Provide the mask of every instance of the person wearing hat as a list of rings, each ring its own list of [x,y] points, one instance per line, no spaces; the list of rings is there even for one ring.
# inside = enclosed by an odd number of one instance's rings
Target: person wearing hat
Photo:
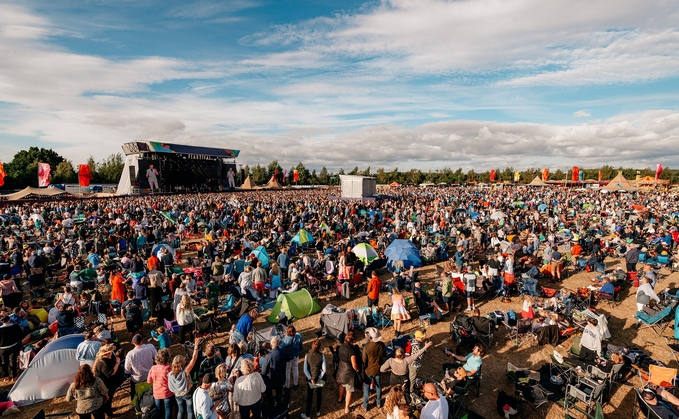
[[[379,409],[381,406],[381,393],[380,368],[386,356],[386,347],[381,338],[381,334],[379,330],[373,327],[365,328],[365,334],[368,340],[362,352],[362,361],[364,366],[363,389],[363,408],[367,412],[371,386],[374,385],[376,393],[376,404]]]
[[[114,344],[107,344],[100,347],[93,365],[93,369],[94,375],[103,381],[108,390],[108,398],[104,403],[104,413],[111,418],[118,416],[113,413],[112,404],[115,393],[125,380],[123,370],[123,368],[120,368],[121,360],[114,352],[116,348]]]
[[[652,411],[660,418],[667,419],[675,419],[679,417],[676,406],[679,406],[679,399],[670,392],[659,386],[649,385],[649,387],[645,388],[642,393],[642,397],[649,406]]]
[[[194,392],[192,401],[194,413],[197,418],[208,419],[218,419],[216,411],[216,406],[209,394],[209,390],[213,382],[217,382],[216,378],[213,373],[207,373],[202,377],[201,384]]]

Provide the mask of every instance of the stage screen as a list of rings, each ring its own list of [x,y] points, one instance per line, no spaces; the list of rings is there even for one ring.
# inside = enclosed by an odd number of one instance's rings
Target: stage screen
[[[229,169],[233,169],[235,186],[240,186],[235,163],[223,163],[219,160],[205,159],[191,159],[180,156],[173,156],[169,158],[143,158],[138,161],[137,183],[141,189],[151,188],[147,175],[152,164],[157,176],[159,191],[166,192],[209,191],[216,191],[229,187],[228,178]]]

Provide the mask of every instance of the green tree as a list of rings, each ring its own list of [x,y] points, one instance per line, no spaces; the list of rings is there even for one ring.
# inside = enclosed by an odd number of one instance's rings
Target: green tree
[[[377,169],[376,176],[376,182],[379,184],[387,184],[388,182],[388,176],[385,171],[383,167],[381,167]]]
[[[110,155],[100,163],[97,166],[98,181],[105,183],[115,183],[119,181],[121,175],[125,165],[123,157],[121,153],[115,153]]]
[[[5,166],[5,170],[7,175],[5,182],[8,188],[24,188],[28,186],[38,187],[37,171],[38,163],[46,163],[50,164],[52,170],[55,170],[59,163],[63,162],[65,159],[57,153],[51,149],[40,148],[36,147],[31,147],[27,150],[22,150],[15,154],[12,161]]]
[[[363,176],[371,176],[370,167],[369,165],[364,171],[363,171],[359,173]]]
[[[330,183],[330,176],[326,167],[324,165],[318,175],[318,180],[319,184],[324,185],[329,185]]]
[[[279,164],[277,160],[274,160],[268,165],[267,170],[267,178],[270,179],[276,172],[280,174],[282,177],[283,170],[281,166]]]
[[[297,166],[294,169],[298,171],[299,179],[298,184],[303,185],[308,185],[310,182],[310,173],[303,164],[302,162],[299,162]]]
[[[318,185],[319,183],[318,176],[315,169],[314,169],[311,174],[310,176],[310,180],[309,180],[311,185]]]
[[[53,175],[53,183],[73,183],[78,181],[76,173],[71,162],[66,159],[57,165]]]
[[[268,179],[267,176],[267,172],[265,168],[258,164],[258,165],[253,168],[252,171],[252,179],[255,184],[257,184],[261,185],[267,183]]]
[[[345,175],[345,172],[343,168],[340,168],[338,174],[339,175]]]
[[[350,172],[349,171],[349,175],[357,175],[359,174],[359,170],[357,166]]]

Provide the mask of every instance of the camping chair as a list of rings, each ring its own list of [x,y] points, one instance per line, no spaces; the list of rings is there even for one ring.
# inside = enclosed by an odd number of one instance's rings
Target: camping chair
[[[173,320],[170,321],[166,319],[163,319],[163,323],[165,328],[167,332],[170,337],[171,341],[175,341],[178,340],[177,334],[179,333],[180,328],[176,320],[177,319]],[[175,343],[177,342],[172,342]]]
[[[465,346],[473,347],[477,343],[478,339],[477,335],[474,334],[474,327],[470,324],[462,324],[458,323],[457,319],[450,323],[450,331],[452,338],[456,341],[457,345],[456,349]]]
[[[637,418],[640,412],[644,418],[651,419],[662,419],[651,407],[643,398],[642,393],[643,390],[634,387],[635,397],[635,401],[633,405],[632,416],[630,417]]]
[[[528,368],[523,368],[517,367],[510,363],[508,363],[506,369],[506,383],[512,382],[513,383],[519,382],[527,384],[534,384],[540,382],[540,376],[539,372],[532,370]]]
[[[60,417],[70,417],[72,414],[72,412],[63,412],[47,414],[45,413],[44,409],[40,409],[33,417],[32,419],[42,419]]]
[[[545,412],[545,406],[549,401],[548,397],[553,394],[538,383],[534,384],[528,384],[517,382],[514,383],[515,390],[515,396],[519,402],[526,402],[533,411],[540,417],[546,417]]]
[[[531,348],[536,340],[535,335],[532,330],[532,319],[517,319],[517,326],[511,326],[505,321],[502,322],[506,330],[508,338],[513,342],[517,348],[528,342],[530,344]]]
[[[448,404],[448,419],[456,419],[460,413],[465,412],[467,409],[465,402],[469,392],[466,388],[457,387],[453,388],[454,394],[446,397]]]
[[[567,415],[571,407],[578,412],[585,413],[588,417],[590,413],[595,407],[597,403],[601,403],[605,383],[599,383],[586,377],[580,377],[576,385],[567,385],[566,394],[564,400],[564,408]],[[578,401],[586,405],[584,411],[579,408],[576,404]]]
[[[616,287],[614,293],[612,294],[597,292],[597,297],[599,302],[606,305],[608,308],[612,309],[618,306],[620,303],[619,295],[620,291],[620,287]]]
[[[135,383],[135,395],[132,400],[131,404],[136,412],[136,417],[142,419],[152,419],[155,415],[155,403],[153,397],[153,385],[146,382],[142,382],[138,383]]]
[[[479,318],[473,317],[472,324],[474,329],[474,333],[477,337],[478,341],[482,344],[489,350],[493,345],[495,326],[494,322],[484,317]]]
[[[641,369],[637,369],[642,386],[643,387],[650,384],[667,389],[669,391],[673,392],[675,386],[677,381],[677,369],[673,369],[651,364],[647,372]]]
[[[638,311],[634,317],[636,319],[645,324],[640,327],[641,329],[650,327],[658,336],[662,336],[663,333],[668,324],[673,320],[673,316],[674,310],[677,304],[677,301],[672,301],[669,305],[652,317],[642,311]]]

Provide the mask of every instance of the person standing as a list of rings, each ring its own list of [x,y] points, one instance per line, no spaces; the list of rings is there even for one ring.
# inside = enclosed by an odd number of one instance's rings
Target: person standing
[[[309,419],[311,415],[311,411],[314,391],[315,390],[317,399],[316,408],[316,416],[321,417],[322,395],[322,391],[325,383],[324,378],[327,370],[325,356],[320,352],[321,344],[320,339],[316,339],[312,342],[311,349],[304,358],[304,372],[308,382],[308,387],[306,405],[306,412],[301,415],[302,419]]]
[[[112,407],[113,398],[115,393],[125,380],[123,370],[120,366],[121,360],[115,353],[115,344],[106,344],[100,348],[93,366],[93,371],[95,376],[101,379],[104,383],[108,390],[108,397],[104,404],[103,409],[105,414],[110,417],[115,417]]]
[[[379,307],[379,296],[381,289],[381,282],[375,271],[373,270],[371,278],[368,283],[367,288],[368,303],[368,307]]]
[[[216,406],[213,402],[209,394],[209,390],[212,384],[217,381],[213,373],[207,373],[202,378],[200,387],[194,392],[192,400],[194,413],[197,418],[206,419],[218,419],[216,412]]]
[[[303,344],[302,335],[296,332],[296,328],[291,325],[286,328],[286,335],[283,339],[281,345],[288,353],[291,359],[286,363],[286,380],[285,387],[289,389],[291,384],[291,375],[292,377],[292,383],[295,387],[298,385],[299,369],[299,356],[301,352]]]
[[[425,345],[416,351],[412,351],[410,357],[405,357],[405,350],[401,347],[396,347],[393,358],[389,358],[380,368],[380,372],[384,372],[391,371],[390,380],[390,386],[403,386],[406,402],[410,404],[411,400],[410,395],[409,372],[409,365],[422,355],[433,343],[428,341]]]
[[[76,349],[76,358],[80,363],[80,365],[87,364],[93,367],[97,355],[102,345],[102,344],[99,340],[95,339],[95,333],[90,331],[85,334],[85,340],[78,345]]]
[[[85,364],[80,366],[75,376],[74,381],[68,388],[66,396],[66,402],[76,400],[76,411],[80,419],[105,419],[104,403],[108,396],[108,390],[101,378],[95,377],[89,364]]]
[[[271,340],[272,351],[266,356],[261,364],[261,372],[266,384],[267,402],[273,407],[274,398],[273,393],[276,392],[275,401],[277,406],[281,406],[283,401],[283,390],[285,383],[286,364],[290,359],[288,352],[280,347],[280,339],[275,335]]]
[[[177,405],[177,419],[194,419],[194,413],[192,396],[193,384],[191,377],[191,372],[197,361],[200,350],[200,338],[196,338],[194,344],[193,356],[187,365],[185,356],[179,355],[175,356],[172,362],[171,370],[168,374],[168,389],[173,392]]]
[[[415,390],[415,384],[417,377],[418,372],[422,365],[422,355],[420,355],[410,363],[408,371],[409,375],[409,390],[411,395]],[[426,335],[424,331],[418,330],[414,333],[414,338],[411,342],[411,353],[417,352],[420,348],[424,346],[425,344]]]
[[[183,294],[181,301],[177,307],[176,314],[176,319],[180,329],[180,344],[185,344],[187,337],[190,339],[194,329],[196,318],[193,307],[193,301],[188,294]]]
[[[355,344],[355,337],[353,331],[348,331],[345,337],[343,344],[337,348],[337,353],[339,360],[337,369],[336,378],[338,384],[339,398],[338,402],[345,401],[345,414],[349,414],[349,409],[351,404],[352,394],[356,389],[357,384],[361,381],[357,379],[361,373],[360,351]]]
[[[639,255],[640,251],[636,245],[630,242],[629,247],[625,255],[626,267],[627,272],[636,272],[637,268],[636,267],[639,259]]]
[[[153,191],[157,189],[158,189],[158,172],[151,163],[146,171],[146,175],[151,193],[155,192]]]
[[[234,384],[233,403],[239,407],[241,418],[246,419],[251,417],[254,419],[260,419],[261,415],[262,393],[267,392],[267,387],[260,373],[255,371],[253,362],[248,359],[243,359],[240,364],[240,371],[242,375],[236,379]]]
[[[368,404],[371,386],[374,386],[376,393],[376,404],[378,408],[381,407],[381,394],[380,367],[386,357],[386,346],[381,340],[381,333],[374,327],[365,329],[366,335],[369,340],[365,346],[362,353],[362,361],[365,368],[363,376],[363,407],[366,412],[368,409]]]
[[[155,359],[157,352],[153,344],[143,344],[143,336],[137,333],[132,339],[132,343],[135,347],[126,355],[124,367],[125,374],[129,375],[131,383],[130,390],[130,398],[133,399],[136,393],[135,386],[136,383],[145,382],[147,379],[149,371],[154,364]]]
[[[392,288],[392,299],[391,318],[394,323],[394,329],[396,337],[400,337],[402,326],[402,321],[406,321],[410,319],[410,315],[405,305],[405,299],[397,287]]]
[[[23,334],[20,327],[16,324],[10,322],[10,317],[5,315],[2,319],[2,323],[0,326],[0,357],[2,361],[3,380],[13,380],[18,378],[18,358]]]
[[[156,360],[156,365],[152,366],[147,377],[147,382],[153,385],[153,395],[157,413],[156,417],[160,418],[164,415],[164,419],[171,419],[172,402],[174,395],[168,386],[168,375],[172,369],[170,363],[170,354],[169,349],[162,349],[157,353]]]
[[[447,400],[444,398],[439,396],[436,387],[433,383],[426,383],[423,388],[424,395],[428,401],[422,410],[420,417],[422,419],[447,419],[449,409]]]
[[[561,281],[561,263],[562,255],[557,246],[553,246],[553,250],[551,254],[550,266],[551,268],[552,276],[556,278],[558,282]]]
[[[598,319],[588,317],[586,326],[583,330],[580,345],[580,350],[579,359],[591,362],[595,361],[597,357],[601,355],[601,345],[602,337],[598,327]]]

